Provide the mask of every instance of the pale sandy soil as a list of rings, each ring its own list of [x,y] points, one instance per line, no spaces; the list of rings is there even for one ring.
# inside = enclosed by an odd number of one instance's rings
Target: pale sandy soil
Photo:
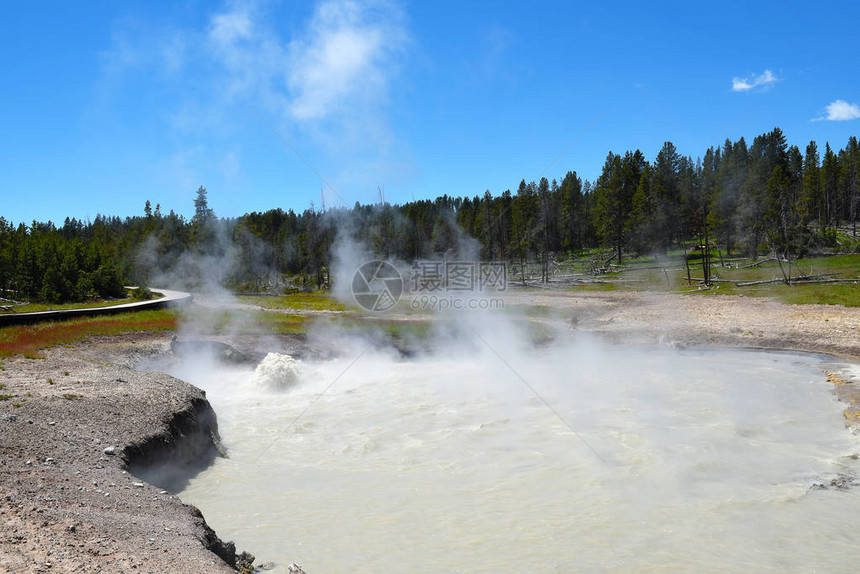
[[[786,305],[769,299],[734,296],[695,296],[671,294],[631,292],[576,292],[544,290],[512,291],[506,298],[511,305],[528,304],[552,308],[552,315],[568,321],[573,328],[593,332],[617,341],[644,343],[769,348],[829,353],[860,360],[860,308],[825,305]]]
[[[74,348],[56,348],[45,351],[45,359],[12,358],[4,360],[0,380],[5,387],[0,393],[14,397],[0,402],[0,572],[17,573],[40,572],[131,572],[152,573],[175,572],[233,572],[224,561],[203,546],[212,543],[214,536],[197,510],[157,487],[142,482],[124,469],[122,449],[165,431],[165,422],[178,412],[204,400],[203,392],[168,375],[133,371],[125,367],[154,352],[164,352],[170,335],[136,335],[97,340]],[[116,455],[105,454],[104,448],[116,446]]]

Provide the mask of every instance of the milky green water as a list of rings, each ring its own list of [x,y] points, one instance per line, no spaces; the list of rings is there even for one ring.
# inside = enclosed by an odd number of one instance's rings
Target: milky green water
[[[467,353],[410,361],[367,353],[351,364],[360,349],[337,361],[302,364],[296,385],[277,392],[251,377],[251,369],[190,369],[177,373],[206,390],[219,418],[221,436],[230,454],[196,477],[179,497],[198,506],[217,533],[283,570],[293,560],[312,574],[339,572],[667,572],[856,571],[859,558],[860,490],[809,490],[812,483],[827,482],[838,474],[857,475],[858,439],[844,428],[842,411],[816,357],[783,353],[602,348],[584,343],[536,352]]]

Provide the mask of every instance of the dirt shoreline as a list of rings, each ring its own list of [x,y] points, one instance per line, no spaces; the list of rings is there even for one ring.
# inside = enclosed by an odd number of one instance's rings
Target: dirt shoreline
[[[577,292],[544,290],[538,291],[513,291],[506,299],[506,304],[525,304],[552,309],[552,316],[568,319],[572,328],[595,333],[613,341],[645,344],[662,343],[695,346],[763,348],[825,353],[860,362],[860,308],[825,305],[786,305],[771,299],[736,296],[686,295],[640,292]]]
[[[217,432],[214,416],[202,390],[162,373],[134,371],[130,368],[142,358],[166,351],[170,334],[139,334],[103,338],[70,348],[57,347],[44,351],[44,359],[11,358],[3,361],[3,393],[14,397],[0,403],[0,572],[235,572],[227,563],[233,550],[218,539],[198,510],[160,488],[142,482],[124,468],[160,444],[167,449],[179,445],[186,456],[199,456],[211,440],[202,440],[192,431]]]
[[[140,445],[167,440],[167,434],[194,435],[193,429],[203,430],[184,443],[194,454],[212,443],[204,435],[217,430],[214,420],[207,422],[208,403],[202,390],[162,373],[132,370],[140,361],[168,351],[172,334],[147,334],[99,338],[70,348],[58,347],[44,351],[45,359],[4,359],[0,379],[6,387],[0,393],[13,396],[0,404],[0,572],[233,572],[232,568],[212,550],[229,553],[197,509],[125,470]],[[730,296],[688,296],[669,294],[514,290],[506,295],[506,306],[529,305],[547,309],[541,320],[554,321],[617,343],[782,349],[834,355],[852,363],[860,360],[860,309],[820,305],[792,306],[765,299]],[[834,382],[837,395],[846,402],[846,423],[857,428],[860,383],[840,374]],[[107,447],[115,447],[114,454],[106,454]]]

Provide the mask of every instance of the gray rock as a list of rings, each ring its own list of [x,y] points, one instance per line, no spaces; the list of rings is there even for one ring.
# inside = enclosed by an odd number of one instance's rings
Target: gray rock
[[[255,556],[247,552],[244,551],[236,556],[236,562],[235,566],[240,572],[249,571],[254,571],[253,563],[255,560]]]
[[[103,451],[104,454],[109,455],[115,455],[117,451],[117,447],[113,445],[106,447]]]
[[[811,490],[827,490],[832,489],[843,490],[848,490],[854,486],[855,481],[854,477],[840,473],[838,473],[835,477],[825,478],[820,478],[813,481],[809,488]]]

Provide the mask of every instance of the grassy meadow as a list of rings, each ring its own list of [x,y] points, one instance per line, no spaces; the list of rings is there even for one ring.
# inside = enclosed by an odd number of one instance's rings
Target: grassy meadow
[[[0,358],[21,354],[28,358],[44,358],[37,351],[56,345],[71,345],[85,341],[89,336],[114,335],[131,332],[160,331],[176,329],[177,319],[175,312],[168,310],[155,311],[139,311],[101,317],[92,317],[73,319],[62,321],[48,321],[32,325],[8,326],[0,328]]]
[[[570,290],[597,291],[613,291],[618,290],[671,292],[705,296],[712,295],[740,295],[758,297],[771,297],[788,304],[829,304],[860,307],[860,254],[839,255],[801,259],[792,262],[790,268],[785,262],[769,261],[746,259],[721,259],[715,251],[711,256],[713,285],[708,290],[701,286],[703,275],[699,259],[690,260],[689,279],[684,252],[670,252],[665,258],[643,257],[625,260],[621,266],[610,265],[604,273],[595,274],[589,272],[590,263],[597,255],[591,254],[561,263],[557,275],[569,277]],[[792,284],[783,283],[784,275],[790,275]],[[813,276],[808,282],[802,278]],[[743,284],[769,281],[752,285]]]

